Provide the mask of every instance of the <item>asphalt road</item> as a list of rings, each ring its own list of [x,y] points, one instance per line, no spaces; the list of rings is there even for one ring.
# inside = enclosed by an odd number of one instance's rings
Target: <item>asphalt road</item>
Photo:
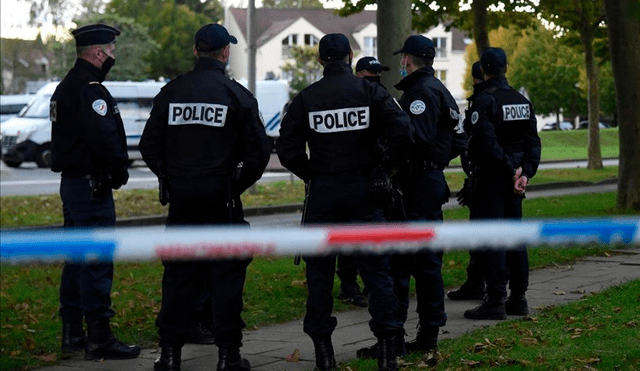
[[[60,174],[52,172],[48,169],[40,169],[33,163],[25,163],[19,168],[10,168],[0,161],[0,196],[55,194],[59,192]],[[157,177],[140,161],[136,161],[130,169],[130,179],[123,189],[152,189],[157,187]],[[269,167],[259,182],[269,182],[281,180],[290,180],[293,176],[276,165]],[[554,162],[542,163],[540,169],[558,168],[586,167],[587,161]],[[618,165],[618,159],[608,159],[603,161],[604,166]],[[460,168],[453,167],[446,171],[460,171]]]

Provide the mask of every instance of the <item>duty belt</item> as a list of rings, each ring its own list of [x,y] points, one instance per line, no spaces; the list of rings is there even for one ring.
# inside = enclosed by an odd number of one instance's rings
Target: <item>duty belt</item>
[[[432,161],[428,160],[412,160],[411,163],[414,168],[422,169],[427,170],[443,170],[445,169],[445,165],[436,163]]]

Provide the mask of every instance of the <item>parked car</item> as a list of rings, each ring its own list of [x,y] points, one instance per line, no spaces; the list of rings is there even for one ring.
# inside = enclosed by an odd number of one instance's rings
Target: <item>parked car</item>
[[[31,94],[25,94],[21,95],[0,95],[0,123],[18,115],[23,108],[35,97]]]
[[[587,129],[588,127],[588,121],[581,121],[578,126],[578,129]],[[609,128],[609,125],[601,122],[599,122],[599,128],[602,129]]]
[[[545,131],[554,130],[561,130],[565,131],[569,130],[573,130],[573,125],[571,122],[567,121],[563,121],[558,124],[557,122],[548,123],[543,126],[541,130]]]

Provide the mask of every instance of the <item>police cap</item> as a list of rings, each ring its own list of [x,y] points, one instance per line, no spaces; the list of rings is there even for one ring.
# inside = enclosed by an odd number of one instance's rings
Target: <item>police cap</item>
[[[483,71],[482,73],[481,64],[478,60],[477,62],[476,61],[472,66],[472,77],[475,79],[480,80],[484,80]]]
[[[237,44],[237,38],[229,34],[225,27],[218,24],[213,24],[213,23],[204,26],[198,30],[195,36],[195,46],[198,51],[209,52],[220,49],[226,46],[230,43]]]
[[[495,72],[502,68],[506,67],[507,63],[507,57],[503,49],[499,48],[495,48],[491,47],[484,50],[481,56],[481,62],[482,68],[485,73],[490,73]]]
[[[413,35],[408,37],[401,49],[394,52],[393,55],[401,53],[408,54],[424,58],[433,57],[435,50],[435,48],[432,40],[428,38],[421,35]],[[431,49],[431,53],[428,53],[429,49]]]
[[[349,54],[351,50],[349,42],[346,36],[342,34],[338,33],[331,33],[333,34],[328,34],[322,37],[319,43],[319,54],[321,59],[327,61],[334,61],[342,59]]]
[[[120,33],[119,29],[103,24],[89,24],[76,29],[71,32],[75,39],[77,47],[95,45],[111,44]]]
[[[378,59],[369,56],[365,57],[359,59],[356,65],[356,72],[363,70],[366,70],[378,74],[383,71],[389,71],[389,67],[382,66]]]

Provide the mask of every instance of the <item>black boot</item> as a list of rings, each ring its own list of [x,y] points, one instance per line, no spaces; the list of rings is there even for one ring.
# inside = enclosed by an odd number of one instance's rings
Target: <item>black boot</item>
[[[202,322],[194,322],[191,326],[186,336],[185,342],[195,344],[213,344],[215,339],[214,335],[208,327]]]
[[[419,325],[417,335],[415,340],[406,343],[406,351],[409,353],[417,351],[428,352],[437,350],[437,339],[439,331],[439,327],[429,326],[423,327]]]
[[[356,353],[357,358],[366,359],[378,359],[379,355],[379,344],[377,341],[375,344],[369,347],[358,349]],[[404,329],[400,334],[396,335],[395,340],[395,353],[397,357],[402,357],[406,355],[408,351],[408,343],[405,343],[404,336]]]
[[[353,281],[354,282],[343,282],[340,289],[339,294],[339,299],[353,304],[360,307],[367,307],[368,303],[367,299],[362,293],[357,282]]]
[[[120,341],[111,334],[109,319],[101,319],[87,323],[88,332],[87,345],[85,355],[85,359],[89,360],[112,359],[112,360],[137,358],[140,353],[140,348],[137,346],[130,346]]]
[[[84,350],[86,346],[86,342],[87,338],[81,322],[79,323],[63,323],[62,336],[62,353],[68,355],[80,351]]]
[[[378,363],[378,371],[397,371],[398,367],[396,359],[396,354],[395,350],[396,346],[396,341],[394,336],[389,338],[379,338],[378,341],[379,346]]]
[[[334,350],[331,341],[331,336],[317,339],[313,339],[316,361],[316,366],[314,371],[328,371],[337,370],[336,359],[335,361]]]
[[[219,361],[217,365],[217,371],[250,371],[251,369],[250,363],[245,359],[241,358],[239,348],[219,348]]]
[[[473,286],[466,281],[458,290],[452,290],[447,293],[448,298],[455,301],[470,300],[483,300],[485,295],[484,285],[480,286]]]
[[[161,350],[161,354],[159,358],[158,357],[154,363],[154,371],[180,371],[181,359],[181,347],[177,346],[164,346]]]
[[[508,315],[525,316],[529,315],[528,303],[525,297],[524,293],[520,294],[514,294],[512,293],[509,297],[505,303],[505,308],[507,316]]]
[[[465,318],[478,320],[483,319],[502,320],[507,319],[505,305],[502,301],[498,302],[484,301],[481,305],[475,308],[465,311],[464,316]]]

